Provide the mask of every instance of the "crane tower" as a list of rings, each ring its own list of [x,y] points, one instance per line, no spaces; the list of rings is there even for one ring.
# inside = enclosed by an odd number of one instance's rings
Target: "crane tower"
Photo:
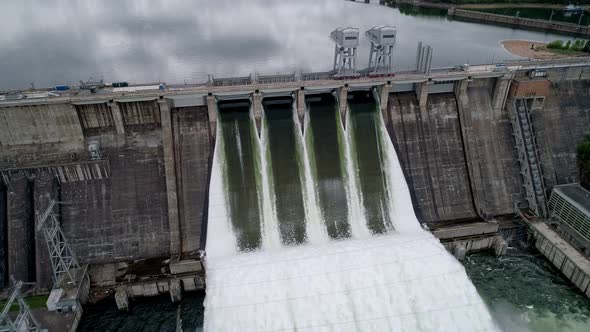
[[[358,29],[349,27],[345,28],[341,27],[331,32],[330,37],[335,44],[334,65],[335,78],[342,77],[358,76],[356,69],[356,52],[359,42],[359,33]]]
[[[393,47],[396,41],[396,28],[392,26],[383,26],[375,26],[365,32],[365,36],[369,41],[371,45],[369,59],[368,70],[370,74],[389,74],[392,70],[392,63]]]

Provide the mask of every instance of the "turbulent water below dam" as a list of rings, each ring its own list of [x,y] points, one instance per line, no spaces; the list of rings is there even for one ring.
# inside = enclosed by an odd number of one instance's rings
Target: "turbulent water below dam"
[[[485,304],[469,279],[463,266],[448,253],[436,238],[421,228],[414,214],[407,186],[393,146],[388,137],[372,92],[350,92],[346,116],[343,120],[337,108],[338,101],[331,94],[307,96],[305,122],[302,130],[291,98],[264,99],[259,136],[249,100],[220,102],[219,125],[211,179],[207,248],[207,290],[204,324],[205,331],[274,331],[293,330],[336,331],[496,331],[497,327]]]

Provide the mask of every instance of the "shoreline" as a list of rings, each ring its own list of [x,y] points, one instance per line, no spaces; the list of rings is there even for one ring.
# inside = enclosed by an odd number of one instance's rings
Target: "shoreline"
[[[537,60],[542,60],[559,59],[580,57],[586,55],[583,53],[561,54],[547,49],[546,47],[547,43],[543,42],[527,40],[514,40],[508,39],[500,41],[501,46],[512,54],[522,57]]]

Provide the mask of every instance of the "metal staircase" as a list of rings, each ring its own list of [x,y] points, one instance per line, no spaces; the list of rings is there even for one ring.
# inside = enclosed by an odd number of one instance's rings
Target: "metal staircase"
[[[510,115],[514,137],[523,179],[523,186],[525,190],[525,197],[530,210],[540,217],[546,216],[546,200],[545,189],[539,155],[530,115],[528,101],[532,101],[532,108],[542,107],[542,100],[536,100],[542,98],[516,98],[514,101]]]

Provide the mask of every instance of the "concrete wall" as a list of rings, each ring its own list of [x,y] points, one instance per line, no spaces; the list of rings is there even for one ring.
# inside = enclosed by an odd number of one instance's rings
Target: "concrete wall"
[[[448,16],[458,19],[471,22],[482,23],[532,29],[532,30],[549,31],[587,37],[590,36],[590,28],[583,26],[579,26],[575,24],[556,21],[523,18],[504,15],[500,15],[475,11],[451,8],[448,11]]]
[[[107,103],[101,103],[98,104],[75,105],[76,110],[80,121],[81,127],[85,130],[96,128],[115,127],[114,119],[112,113],[110,109],[107,105]]]
[[[169,255],[169,241],[166,191],[161,134],[160,130],[140,131],[127,130],[122,138],[112,133],[87,137],[88,141],[92,140],[100,142],[103,157],[110,159],[111,177],[106,179],[63,183],[61,187],[61,200],[70,203],[62,206],[62,223],[64,231],[80,261],[89,263],[163,256]]]
[[[7,209],[7,215],[8,219],[7,226],[8,271],[8,276],[12,275],[15,279],[25,281],[35,281],[35,247],[33,206],[32,189],[30,182],[23,176],[16,176],[8,186]]]
[[[0,108],[0,145],[5,146],[33,144],[79,142],[82,140],[82,133],[76,112],[71,104],[56,104],[52,105],[18,106],[4,108]]]
[[[175,158],[180,218],[181,250],[184,254],[192,253],[200,248],[201,240],[201,230],[204,222],[206,223],[208,203],[209,169],[213,151],[213,140],[210,135],[208,115],[205,107],[196,106],[177,108],[172,112],[175,149]]]
[[[82,131],[77,113],[71,104],[53,104],[51,105],[17,106],[5,107],[0,107],[0,147],[2,151],[0,155],[0,167],[13,167],[19,164],[37,164],[66,159],[72,159],[72,153],[80,153],[84,148]]]
[[[576,182],[578,181],[578,172],[576,164],[576,146],[582,141],[585,136],[590,134],[590,80],[571,80],[567,81],[552,82],[542,110],[536,110],[531,113],[541,159],[546,188],[550,189],[553,185]]]
[[[506,109],[493,110],[490,86],[493,82],[479,82],[475,81],[467,86],[464,82],[458,92],[458,106],[463,137],[475,203],[478,213],[482,216],[508,214],[514,212],[514,200],[521,200],[521,181],[510,121]]]
[[[7,270],[8,266],[7,253],[8,255],[7,248],[7,194],[6,189],[1,180],[0,182],[0,287],[4,286],[8,279]]]
[[[160,124],[160,113],[157,101],[153,100],[151,101],[123,102],[117,102],[120,108],[123,121],[126,126],[138,125],[155,124]]]
[[[429,95],[426,107],[421,110],[414,92],[390,94],[388,112],[384,114],[390,135],[395,146],[409,186],[418,219],[422,222],[436,222],[450,220],[473,218],[477,217],[474,209],[465,160],[456,100],[452,93],[434,94]]]

